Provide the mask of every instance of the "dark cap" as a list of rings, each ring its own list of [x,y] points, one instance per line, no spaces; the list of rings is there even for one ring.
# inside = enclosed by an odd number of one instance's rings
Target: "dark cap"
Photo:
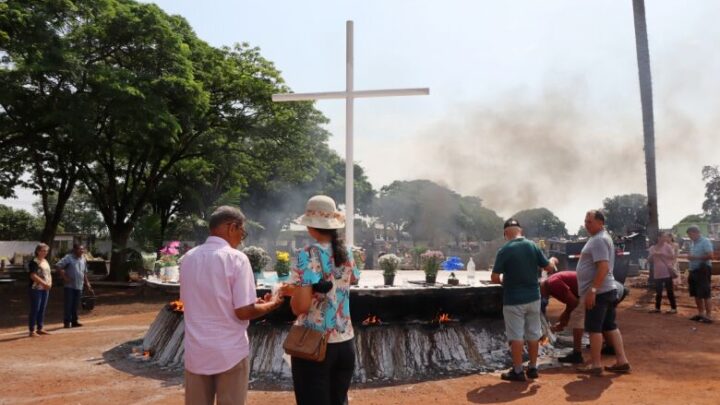
[[[505,229],[509,227],[521,227],[520,223],[515,219],[513,218],[511,218],[506,221],[505,220],[504,226],[503,228]]]

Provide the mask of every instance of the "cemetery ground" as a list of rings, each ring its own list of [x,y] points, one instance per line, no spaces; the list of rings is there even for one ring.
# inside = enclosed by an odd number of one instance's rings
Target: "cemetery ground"
[[[633,368],[633,374],[596,377],[579,376],[571,366],[542,371],[539,381],[524,383],[502,382],[497,374],[482,374],[386,387],[354,386],[350,393],[351,403],[360,404],[530,403],[601,402],[608,404],[716,404],[720,395],[720,322],[708,326],[687,320],[695,311],[685,289],[680,289],[679,315],[648,314],[653,294],[642,288],[633,288],[630,296],[619,308],[618,319]],[[25,325],[27,300],[25,288],[16,287],[11,290],[0,291],[0,379],[0,404],[177,404],[183,401],[182,378],[179,374],[144,368],[118,354],[118,345],[141,338],[159,310],[172,297],[138,289],[120,289],[96,288],[99,303],[92,312],[81,314],[82,328],[62,329],[62,290],[52,290],[46,328],[54,335],[28,339]],[[251,390],[248,404],[294,404],[292,392]],[[548,312],[555,317],[563,307],[553,300]],[[613,360],[605,357],[605,365]]]

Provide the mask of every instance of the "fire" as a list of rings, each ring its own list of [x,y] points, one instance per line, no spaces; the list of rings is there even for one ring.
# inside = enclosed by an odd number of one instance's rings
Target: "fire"
[[[152,356],[151,355],[150,351],[144,351],[143,353],[143,357],[144,359],[148,359]]]
[[[541,346],[545,346],[549,344],[550,342],[549,338],[546,336],[542,336],[539,342],[539,343]]]
[[[435,321],[440,324],[447,323],[453,321],[453,320],[448,313],[440,313],[438,317],[437,317]]]
[[[369,315],[362,323],[363,326],[376,325],[382,324],[382,322],[380,318],[374,315]]]
[[[184,311],[184,303],[180,300],[177,300],[169,302],[170,310],[177,312],[183,313]]]

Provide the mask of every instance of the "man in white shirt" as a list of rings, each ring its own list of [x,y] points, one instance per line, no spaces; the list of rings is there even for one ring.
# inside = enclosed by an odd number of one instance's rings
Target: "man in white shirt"
[[[185,336],[184,340],[185,380],[185,404],[213,404],[216,398],[218,404],[244,404],[246,400],[249,374],[249,342],[247,332],[249,320],[263,316],[282,305],[282,295],[257,299],[252,270],[247,256],[236,248],[246,236],[244,215],[237,207],[223,206],[214,211],[209,220],[210,235],[205,243],[191,250],[183,256],[180,268],[180,297],[184,304]]]

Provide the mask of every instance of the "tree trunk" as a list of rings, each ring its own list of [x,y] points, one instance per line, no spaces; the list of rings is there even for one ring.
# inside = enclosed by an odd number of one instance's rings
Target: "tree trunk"
[[[633,0],[634,24],[638,66],[642,110],[646,171],[648,206],[648,212],[649,218],[647,232],[651,244],[656,244],[658,236],[658,220],[655,153],[654,125],[652,93],[652,85],[646,20],[644,0]]]
[[[111,258],[109,279],[116,281],[128,281],[129,263],[127,260],[128,253],[127,244],[133,228],[133,224],[126,224],[125,223],[115,225],[109,228],[112,244],[112,251]]]

